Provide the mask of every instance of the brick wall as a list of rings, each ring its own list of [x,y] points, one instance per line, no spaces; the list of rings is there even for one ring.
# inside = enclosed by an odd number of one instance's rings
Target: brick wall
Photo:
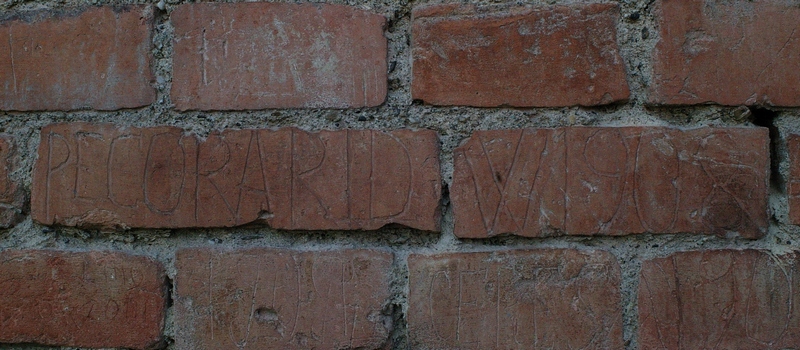
[[[221,2],[11,1],[0,3],[0,332],[0,349],[62,348],[199,349],[781,349],[800,345],[800,228],[800,4],[797,0],[572,2],[497,3],[483,0],[468,4],[372,0],[313,3]]]

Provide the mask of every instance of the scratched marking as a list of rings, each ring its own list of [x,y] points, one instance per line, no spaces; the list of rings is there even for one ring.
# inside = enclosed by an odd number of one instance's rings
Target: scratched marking
[[[686,131],[662,128],[575,128],[477,132],[469,142],[455,151],[455,172],[454,185],[456,217],[456,234],[479,237],[480,228],[472,217],[481,218],[484,235],[511,233],[534,236],[555,233],[582,234],[608,234],[698,232],[725,235],[733,233],[752,238],[764,234],[766,227],[766,164],[762,158],[741,149],[742,142],[735,139],[745,137],[766,157],[766,140],[757,129],[701,129]]]
[[[173,91],[178,108],[231,109],[231,100],[237,109],[288,107],[335,107],[368,106],[380,104],[385,97],[386,85],[385,69],[372,69],[381,62],[385,67],[385,39],[380,30],[381,17],[352,8],[343,16],[342,8],[332,9],[329,5],[285,4],[211,4],[178,9],[174,17],[176,30],[176,75],[191,77],[191,82],[176,81]],[[335,16],[339,20],[330,21],[331,16]]]
[[[201,283],[202,288],[178,289],[178,326],[191,331],[187,339],[177,339],[178,348],[185,349],[184,342],[205,348],[253,348],[274,349],[297,348],[374,348],[383,343],[388,335],[381,309],[389,296],[386,274],[391,265],[391,256],[360,251],[299,253],[277,250],[261,249],[231,253],[224,253],[207,250],[194,250],[179,254],[178,265],[189,264],[199,267],[179,277],[179,283]],[[192,300],[188,306],[182,302]]]
[[[783,87],[797,85],[799,75],[782,73],[795,65],[795,58],[800,52],[798,31],[800,26],[796,20],[800,13],[794,1],[773,1],[758,3],[688,1],[679,5],[668,1],[663,4],[659,24],[663,39],[657,43],[654,70],[658,78],[653,82],[654,92],[650,102],[673,104],[692,104],[712,102],[727,105],[768,103],[772,105],[798,105],[797,94],[789,91]],[[748,81],[748,84],[736,84],[735,81]],[[665,72],[680,72],[673,75]]]
[[[767,252],[749,250],[743,251],[721,250],[715,251],[678,253],[669,257],[647,261],[643,265],[639,294],[640,342],[644,348],[718,348],[723,349],[779,348],[794,347],[800,339],[796,293],[794,288],[800,279],[796,255],[775,256]]]
[[[153,344],[141,344],[143,338],[148,343],[159,336],[164,315],[163,272],[154,261],[113,253],[72,253],[41,251],[5,251],[0,257],[0,280],[4,287],[0,292],[0,342],[31,342],[54,345],[74,345],[96,347],[146,348]],[[141,326],[126,333],[117,331],[131,322]],[[53,288],[37,288],[45,284]]]
[[[74,124],[53,126],[46,130],[42,163],[36,167],[45,180],[44,219],[34,211],[35,219],[43,222],[74,225],[70,218],[81,217],[94,210],[104,210],[103,219],[122,227],[158,227],[165,222],[178,227],[205,226],[231,226],[259,222],[290,229],[315,227],[343,229],[377,227],[390,222],[411,223],[419,217],[413,214],[412,197],[426,192],[431,193],[428,182],[416,179],[431,176],[424,172],[416,173],[435,153],[420,159],[412,159],[411,149],[421,141],[430,143],[434,138],[416,139],[416,132],[397,134],[369,130],[310,133],[294,129],[272,130],[234,130],[212,133],[204,141],[173,128],[130,129],[119,130],[107,125]],[[149,220],[139,221],[144,214]]]
[[[8,34],[8,38],[9,54],[10,58],[11,68],[13,83],[14,93],[17,94],[17,79],[15,62],[14,45],[13,39],[12,28],[7,28]]]
[[[576,251],[555,250],[502,253],[471,253],[436,256],[415,256],[409,259],[410,279],[409,332],[413,347],[476,349],[498,348],[513,349],[559,347],[579,349],[584,348],[618,348],[622,343],[620,300],[616,291],[619,281],[619,269],[609,255],[582,254]]]
[[[4,97],[0,103],[4,110],[26,111],[92,109],[97,110],[112,110],[138,107],[151,104],[155,99],[155,91],[151,83],[149,48],[152,19],[146,7],[136,5],[123,12],[115,12],[108,8],[89,8],[76,12],[74,16],[63,17],[49,11],[40,13],[37,21],[26,21],[18,18],[4,21],[3,28],[6,32],[2,41],[8,46],[4,53],[3,85]],[[82,58],[91,59],[92,64],[75,64]],[[88,45],[84,43],[104,43],[104,45]]]

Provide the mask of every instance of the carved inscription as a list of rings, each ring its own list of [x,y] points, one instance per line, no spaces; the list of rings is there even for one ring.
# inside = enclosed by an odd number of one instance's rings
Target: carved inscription
[[[118,128],[111,125],[77,123],[49,125],[43,129],[34,181],[33,218],[42,223],[108,229],[134,227],[226,227],[255,223],[266,223],[275,228],[290,229],[376,229],[391,222],[434,232],[439,229],[439,211],[440,183],[437,135],[432,131],[399,130],[392,132],[365,130],[326,131],[311,133],[291,128],[276,130],[229,130],[213,133],[204,140],[171,127],[139,128]]]
[[[391,316],[382,310],[390,298],[388,277],[391,270],[392,254],[378,251],[356,250],[316,252],[298,252],[285,250],[261,249],[228,252],[208,249],[186,249],[177,253],[176,306],[176,349],[377,349],[387,341],[391,326]]]
[[[677,253],[668,257],[643,262],[638,293],[639,325],[639,341],[642,349],[776,349],[795,348],[800,342],[800,314],[798,307],[800,296],[796,288],[800,279],[797,254],[777,256],[772,253],[752,250],[739,251],[729,250],[717,250]]]
[[[13,226],[23,218],[23,210],[25,206],[26,198],[25,192],[17,181],[12,180],[10,173],[16,170],[16,152],[12,137],[8,135],[4,135],[0,134],[0,227],[5,228]]]
[[[4,251],[0,255],[0,343],[33,343],[60,346],[149,349],[160,343],[165,314],[165,273],[160,264],[147,258],[109,252],[95,252],[81,253],[46,251]]]
[[[768,226],[767,199],[769,166],[768,131],[764,128],[707,128],[684,130],[659,127],[626,127],[620,128],[572,127],[555,129],[525,129],[476,132],[465,144],[455,150],[453,187],[451,192],[455,216],[455,234],[461,237],[484,237],[507,233],[525,236],[543,236],[563,234],[586,235],[618,235],[640,233],[697,233],[756,238],[764,234]]]
[[[121,7],[108,6],[47,11],[43,10],[19,13],[7,20],[0,20],[0,100],[0,109],[17,111],[94,109],[111,110],[144,106],[155,101],[155,90],[152,86],[151,59],[151,37],[153,13],[153,7],[129,4]]]
[[[387,41],[383,33],[385,17],[349,6],[329,4],[252,3],[195,3],[178,6],[169,18],[175,27],[174,58],[174,76],[171,95],[177,109],[212,110],[314,107],[343,108],[381,105],[385,99],[387,90]]]
[[[446,4],[421,6],[414,9],[412,29],[413,67],[412,92],[413,98],[438,105],[502,106],[539,106],[599,105],[627,99],[629,95],[624,66],[616,39],[616,24],[620,14],[617,4],[570,4],[566,6],[485,6]]]
[[[432,256],[416,255],[409,256],[409,309],[407,316],[412,348],[439,349],[528,349],[537,348],[590,349],[622,349],[622,318],[619,289],[620,270],[613,255],[598,251],[556,250],[517,251],[445,254]]]

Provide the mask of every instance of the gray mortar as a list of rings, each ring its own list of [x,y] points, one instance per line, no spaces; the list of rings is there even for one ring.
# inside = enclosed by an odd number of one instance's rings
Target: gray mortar
[[[659,35],[652,0],[623,0],[618,2],[621,14],[617,27],[617,38],[625,64],[631,97],[628,103],[588,108],[577,107],[534,109],[448,107],[427,106],[413,101],[410,94],[411,69],[410,34],[411,8],[434,1],[382,0],[347,0],[313,1],[346,4],[384,15],[388,19],[385,34],[388,39],[389,87],[386,103],[378,107],[346,110],[320,109],[198,112],[178,112],[172,109],[170,98],[173,26],[169,23],[169,15],[177,5],[191,1],[165,0],[163,10],[155,9],[153,41],[154,85],[158,90],[156,103],[145,108],[108,112],[87,111],[18,113],[0,111],[0,131],[15,136],[18,149],[20,169],[11,174],[30,194],[32,165],[35,160],[41,127],[54,122],[87,121],[136,126],[174,125],[203,136],[214,130],[295,126],[308,130],[335,129],[374,129],[425,128],[437,131],[440,137],[443,186],[451,186],[453,169],[452,152],[475,130],[581,125],[606,126],[640,125],[691,128],[703,126],[753,126],[742,108],[706,105],[687,107],[655,107],[646,105],[647,89],[652,74],[651,55]],[[267,227],[220,229],[148,230],[107,233],[60,227],[46,227],[33,222],[29,216],[14,228],[0,231],[0,250],[41,248],[78,251],[111,250],[149,256],[163,263],[171,282],[175,277],[174,257],[177,249],[188,247],[275,247],[302,250],[326,250],[346,248],[376,248],[395,252],[391,281],[392,297],[385,309],[395,321],[391,340],[394,349],[409,349],[405,314],[407,310],[408,274],[406,258],[411,254],[502,250],[512,248],[568,248],[605,250],[615,255],[622,269],[621,288],[625,349],[638,349],[637,288],[642,261],[682,251],[725,248],[734,249],[755,248],[781,254],[797,250],[800,228],[788,224],[787,194],[780,182],[771,187],[769,204],[773,216],[769,232],[759,240],[730,239],[684,234],[654,235],[648,234],[614,237],[565,237],[527,238],[504,236],[481,240],[457,239],[453,233],[453,214],[447,196],[444,200],[442,233],[422,232],[405,228],[385,227],[374,232],[318,231],[311,232],[274,230]],[[0,13],[65,8],[90,5],[110,5],[158,2],[114,0],[10,0],[0,3]],[[800,132],[800,109],[772,109],[779,113],[774,122],[782,138],[790,132]],[[780,179],[785,179],[789,173],[784,139],[775,139],[775,146]],[[467,0],[476,4],[551,4],[586,3],[580,0],[513,1]],[[165,332],[169,350],[173,348],[173,314],[169,309]],[[0,344],[0,349],[54,349],[35,345]],[[639,14],[638,20],[629,19],[634,12]]]

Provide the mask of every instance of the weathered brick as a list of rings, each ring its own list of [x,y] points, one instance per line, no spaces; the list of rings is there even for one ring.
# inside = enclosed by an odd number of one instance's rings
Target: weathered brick
[[[758,238],[766,232],[768,225],[769,138],[767,128],[703,128],[688,130],[659,127],[568,127],[570,128],[478,131],[466,143],[455,150],[453,183],[451,193],[455,222],[455,235],[462,237],[479,238],[508,233],[535,237],[564,234],[577,235],[619,235],[639,233],[695,233]]]
[[[387,342],[391,327],[391,316],[385,311],[390,299],[389,276],[393,259],[391,253],[374,250],[311,251],[302,252],[272,249],[258,249],[226,251],[202,249],[183,249],[177,253],[176,300],[176,349],[218,349],[250,347],[261,349],[375,349]]]
[[[26,203],[26,195],[24,190],[17,181],[11,179],[10,173],[16,170],[17,164],[15,145],[11,136],[0,134],[0,228],[7,228],[13,226],[23,218],[22,214]]]
[[[639,327],[639,344],[642,349],[772,349],[795,348],[800,342],[800,311],[796,306],[800,301],[800,275],[797,255],[776,256],[772,253],[752,250],[716,250],[677,253],[667,257],[643,262],[638,293]]]
[[[164,323],[166,299],[165,272],[160,264],[147,258],[115,252],[68,252],[35,250],[31,251],[5,251],[0,253],[0,343],[34,343],[61,346],[124,348],[147,349],[159,344]]]
[[[660,0],[655,12],[660,30],[660,38],[656,46],[654,57],[654,70],[649,101],[658,104],[688,104],[715,103],[724,105],[761,104],[780,106],[800,106],[800,70],[797,65],[800,54],[800,32],[798,28],[800,9],[795,0],[778,0],[750,1]]]
[[[197,3],[178,6],[170,18],[175,27],[173,75],[171,98],[178,110],[230,110],[276,108],[313,107],[342,108],[380,105],[385,99],[387,91],[387,41],[383,34],[385,17],[348,6],[327,4],[261,3]]]
[[[600,4],[536,7],[480,7],[448,4],[428,6],[415,9],[412,27],[413,66],[412,97],[436,105],[464,105],[485,107],[505,105],[542,107],[605,104],[627,99],[629,94],[624,67],[616,41],[616,22],[620,13],[615,4]]]
[[[129,128],[106,124],[66,123],[49,125],[42,129],[38,160],[35,166],[32,192],[32,216],[39,223],[107,229],[133,227],[149,228],[222,227],[265,223],[274,228],[300,230],[325,229],[376,229],[391,223],[432,231],[439,230],[439,201],[441,197],[437,134],[431,130],[382,132],[373,130],[352,130],[307,132],[292,128],[273,130],[230,130],[212,133],[203,140],[174,127]]]
[[[620,269],[614,257],[606,252],[550,249],[546,250],[517,250],[497,252],[463,253],[432,255],[413,255],[409,257],[409,308],[407,315],[411,347],[415,349],[519,349],[546,348],[575,349],[623,349],[622,328],[622,312],[620,296]]]
[[[152,6],[126,5],[119,7],[94,7],[83,9],[70,9],[57,12],[43,11],[19,14],[0,21],[0,35],[7,39],[0,40],[0,107],[4,110],[70,110],[83,109],[112,110],[145,106],[155,101],[155,91],[152,86],[151,57]]]
[[[786,142],[789,158],[789,175],[787,181],[787,187],[789,210],[789,219],[792,224],[800,225],[800,135],[796,134],[791,134],[787,137]]]

